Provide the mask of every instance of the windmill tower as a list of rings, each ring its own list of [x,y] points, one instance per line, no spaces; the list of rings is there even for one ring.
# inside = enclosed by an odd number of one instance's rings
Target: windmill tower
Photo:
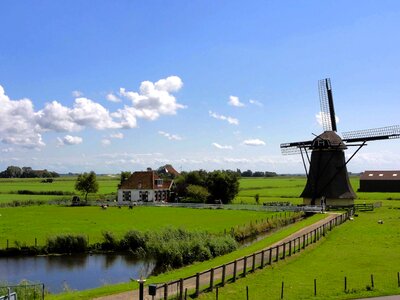
[[[337,129],[333,100],[331,84],[330,79],[324,79],[319,81],[319,90],[322,121],[324,132],[316,137],[312,140],[281,144],[280,146],[283,154],[299,154],[300,152],[307,177],[307,183],[300,197],[304,199],[304,204],[311,205],[319,205],[324,204],[329,207],[338,207],[353,206],[356,195],[351,186],[346,166],[359,150],[369,141],[400,138],[400,126],[392,126],[380,128],[343,133],[343,139],[336,133]],[[358,147],[352,155],[346,160],[344,152],[349,146]],[[306,158],[309,165],[307,170]],[[311,150],[311,158],[309,153]]]

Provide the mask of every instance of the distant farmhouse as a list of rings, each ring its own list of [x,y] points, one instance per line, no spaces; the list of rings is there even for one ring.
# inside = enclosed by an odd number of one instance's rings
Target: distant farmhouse
[[[360,185],[359,192],[400,192],[400,170],[398,171],[366,171],[360,175]]]
[[[170,174],[174,177],[180,174],[171,166],[167,165],[158,169],[158,172],[151,170],[135,172],[125,181],[120,186],[118,190],[118,203],[123,204],[127,204],[131,202],[136,202],[140,201],[145,202],[167,202],[174,201],[175,195],[171,190],[174,184],[173,179],[163,178],[160,175],[166,174]],[[161,174],[157,173],[162,170]]]

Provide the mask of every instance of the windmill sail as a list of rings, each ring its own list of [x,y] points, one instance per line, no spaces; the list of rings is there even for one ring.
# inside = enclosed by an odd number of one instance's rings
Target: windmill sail
[[[319,94],[320,98],[321,116],[322,123],[324,131],[337,131],[335,113],[334,109],[332,92],[330,79],[328,77],[327,79],[319,80]]]
[[[342,134],[344,141],[348,143],[357,142],[363,142],[376,140],[380,140],[400,138],[400,125],[393,125],[395,126],[390,126],[372,129],[354,131],[346,132]]]

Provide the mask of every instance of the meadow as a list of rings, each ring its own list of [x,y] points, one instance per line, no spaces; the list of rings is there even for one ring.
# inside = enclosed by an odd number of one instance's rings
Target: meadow
[[[248,224],[270,217],[276,213],[253,211],[245,211],[194,209],[165,207],[136,207],[132,209],[126,208],[110,207],[106,210],[96,206],[76,207],[71,207],[48,205],[40,206],[14,207],[0,208],[0,249],[6,247],[7,240],[9,240],[9,246],[13,246],[16,241],[28,245],[34,245],[36,237],[38,245],[43,245],[48,237],[63,233],[88,235],[90,243],[100,242],[102,238],[102,232],[109,231],[121,238],[127,231],[135,229],[141,231],[156,231],[169,226],[195,231],[207,231],[211,233],[221,233],[225,230],[229,231],[231,227]]]
[[[373,211],[360,213],[353,221],[349,221],[330,232],[325,239],[310,249],[277,264],[249,275],[233,284],[229,284],[223,288],[219,289],[219,299],[244,299],[248,286],[250,299],[264,299],[266,294],[271,299],[280,299],[282,285],[284,281],[284,299],[350,299],[383,295],[399,294],[398,275],[400,268],[400,201],[384,201],[384,206]],[[207,293],[200,296],[200,299],[215,299],[215,293]],[[317,283],[317,296],[314,295],[314,279]],[[347,281],[347,292],[344,291],[344,276]],[[377,220],[383,220],[383,224],[379,224]],[[370,279],[373,274],[373,285]]]

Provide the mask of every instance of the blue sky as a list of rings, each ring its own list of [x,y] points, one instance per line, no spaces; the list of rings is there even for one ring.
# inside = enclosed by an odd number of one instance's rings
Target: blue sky
[[[0,169],[9,165],[28,166],[64,172],[95,171],[99,173],[116,173],[122,170],[140,170],[169,163],[182,170],[207,169],[247,169],[285,173],[304,172],[300,157],[280,155],[280,143],[309,139],[323,131],[315,116],[319,113],[318,79],[331,77],[339,132],[399,124],[400,24],[400,3],[396,1],[365,1],[3,1],[0,6]],[[355,172],[371,169],[400,169],[400,140],[370,142],[350,163],[348,169]],[[353,147],[346,154],[352,155]]]

